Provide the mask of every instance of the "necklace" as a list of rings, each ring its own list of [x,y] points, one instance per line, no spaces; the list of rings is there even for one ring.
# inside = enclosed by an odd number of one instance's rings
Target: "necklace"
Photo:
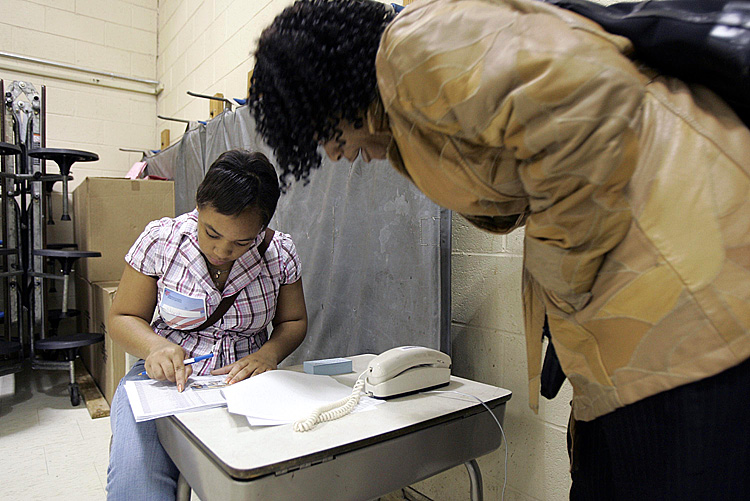
[[[227,275],[231,269],[224,270],[213,267],[207,260],[207,267],[212,280],[215,283],[219,282],[223,275]]]
[[[218,281],[221,277],[221,275],[228,272],[230,270],[228,270],[209,269],[213,281]]]

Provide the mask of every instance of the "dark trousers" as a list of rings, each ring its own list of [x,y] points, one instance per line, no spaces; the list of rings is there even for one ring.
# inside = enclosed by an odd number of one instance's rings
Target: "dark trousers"
[[[750,500],[750,360],[713,377],[673,389],[632,404],[589,422],[572,422],[571,429],[573,437],[571,472],[573,482],[570,493],[570,500]]]

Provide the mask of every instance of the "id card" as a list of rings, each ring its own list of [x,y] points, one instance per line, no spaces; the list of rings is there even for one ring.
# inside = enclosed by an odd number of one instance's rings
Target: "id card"
[[[190,329],[201,325],[206,319],[206,306],[205,297],[191,297],[171,289],[165,287],[162,296],[160,304],[160,313],[165,322],[171,327],[175,329]]]
[[[208,382],[200,383],[202,382],[197,382],[190,384],[189,388],[197,390],[219,389],[227,386],[226,381],[215,381],[213,382]]]
[[[209,375],[205,376],[192,376],[189,378],[187,387],[196,390],[203,390],[220,389],[227,386],[226,379],[226,375]]]

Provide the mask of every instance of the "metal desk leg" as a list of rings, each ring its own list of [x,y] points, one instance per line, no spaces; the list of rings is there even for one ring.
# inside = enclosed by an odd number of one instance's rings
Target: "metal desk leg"
[[[482,478],[479,466],[476,460],[472,459],[464,464],[468,471],[471,484],[471,501],[483,501],[483,489]]]
[[[191,487],[187,482],[184,476],[180,473],[177,482],[176,501],[190,501],[191,497]]]

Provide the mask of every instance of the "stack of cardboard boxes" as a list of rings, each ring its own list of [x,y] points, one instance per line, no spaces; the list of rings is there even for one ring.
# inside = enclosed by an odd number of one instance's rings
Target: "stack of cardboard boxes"
[[[78,328],[83,332],[97,332],[105,334],[105,341],[82,350],[82,360],[110,405],[120,379],[126,374],[135,359],[127,354],[122,347],[112,341],[107,331],[107,316],[117,290],[118,282],[125,267],[124,256],[149,222],[164,217],[174,217],[174,186],[172,181],[141,180],[91,177],[86,179],[73,191],[74,223],[75,238],[79,250],[90,250],[102,252],[101,258],[81,259],[76,264],[76,308],[81,311]]]

